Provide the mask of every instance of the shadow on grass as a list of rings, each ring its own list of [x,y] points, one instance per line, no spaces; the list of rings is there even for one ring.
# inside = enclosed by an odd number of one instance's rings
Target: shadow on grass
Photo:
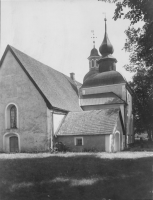
[[[66,157],[68,158],[58,157],[36,158],[28,159],[0,160],[0,199],[5,200],[21,200],[25,199],[34,200],[44,199],[67,200],[71,199],[76,200],[91,200],[99,200],[103,198],[114,200],[135,199],[151,199],[152,171],[153,158],[125,159],[114,159],[114,160],[98,158],[92,155],[88,156],[84,156]]]

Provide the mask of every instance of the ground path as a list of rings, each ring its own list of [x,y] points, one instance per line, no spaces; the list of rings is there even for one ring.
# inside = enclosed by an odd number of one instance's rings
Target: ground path
[[[106,159],[115,159],[113,158],[120,159],[134,159],[138,158],[153,157],[153,152],[144,151],[142,152],[127,152],[109,153],[104,152],[96,153],[69,153],[71,152],[65,153],[57,153],[53,154],[47,153],[24,153],[8,154],[4,153],[0,154],[0,159],[12,159],[19,158],[17,159],[30,158],[39,158],[52,157],[56,156],[63,157],[68,157],[83,156],[87,155],[92,156],[92,155],[99,158]]]

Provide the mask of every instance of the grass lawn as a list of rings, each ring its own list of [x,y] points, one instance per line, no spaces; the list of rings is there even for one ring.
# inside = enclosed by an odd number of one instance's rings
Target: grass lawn
[[[0,154],[0,200],[78,200],[101,200],[104,198],[114,200],[151,199],[151,191],[153,188],[153,174],[152,170],[153,160],[153,153],[149,152],[124,152],[120,153],[111,154],[107,153],[79,153],[57,154]]]

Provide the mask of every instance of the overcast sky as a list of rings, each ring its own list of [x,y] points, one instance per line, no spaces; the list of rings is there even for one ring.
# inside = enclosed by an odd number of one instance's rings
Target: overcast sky
[[[96,48],[99,49],[104,37],[104,13],[106,11],[108,36],[114,48],[114,52],[113,56],[117,59],[117,70],[129,81],[132,75],[124,70],[123,65],[128,63],[129,54],[122,50],[126,39],[124,32],[130,23],[128,20],[121,20],[113,21],[113,17],[115,6],[114,4],[104,3],[97,0],[1,0],[1,50],[0,55],[2,55],[8,43],[9,44],[23,52],[57,70],[67,75],[72,72],[74,72],[78,81],[82,82],[85,75],[89,70],[89,65],[88,58],[93,47],[92,35],[91,30],[94,30],[96,37]]]

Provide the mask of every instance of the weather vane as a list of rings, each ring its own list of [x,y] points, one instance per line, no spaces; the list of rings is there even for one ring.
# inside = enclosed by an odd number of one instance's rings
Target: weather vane
[[[91,38],[93,39],[93,45],[95,48],[95,39],[98,37],[95,37],[94,30],[91,30],[91,31],[93,35]]]

